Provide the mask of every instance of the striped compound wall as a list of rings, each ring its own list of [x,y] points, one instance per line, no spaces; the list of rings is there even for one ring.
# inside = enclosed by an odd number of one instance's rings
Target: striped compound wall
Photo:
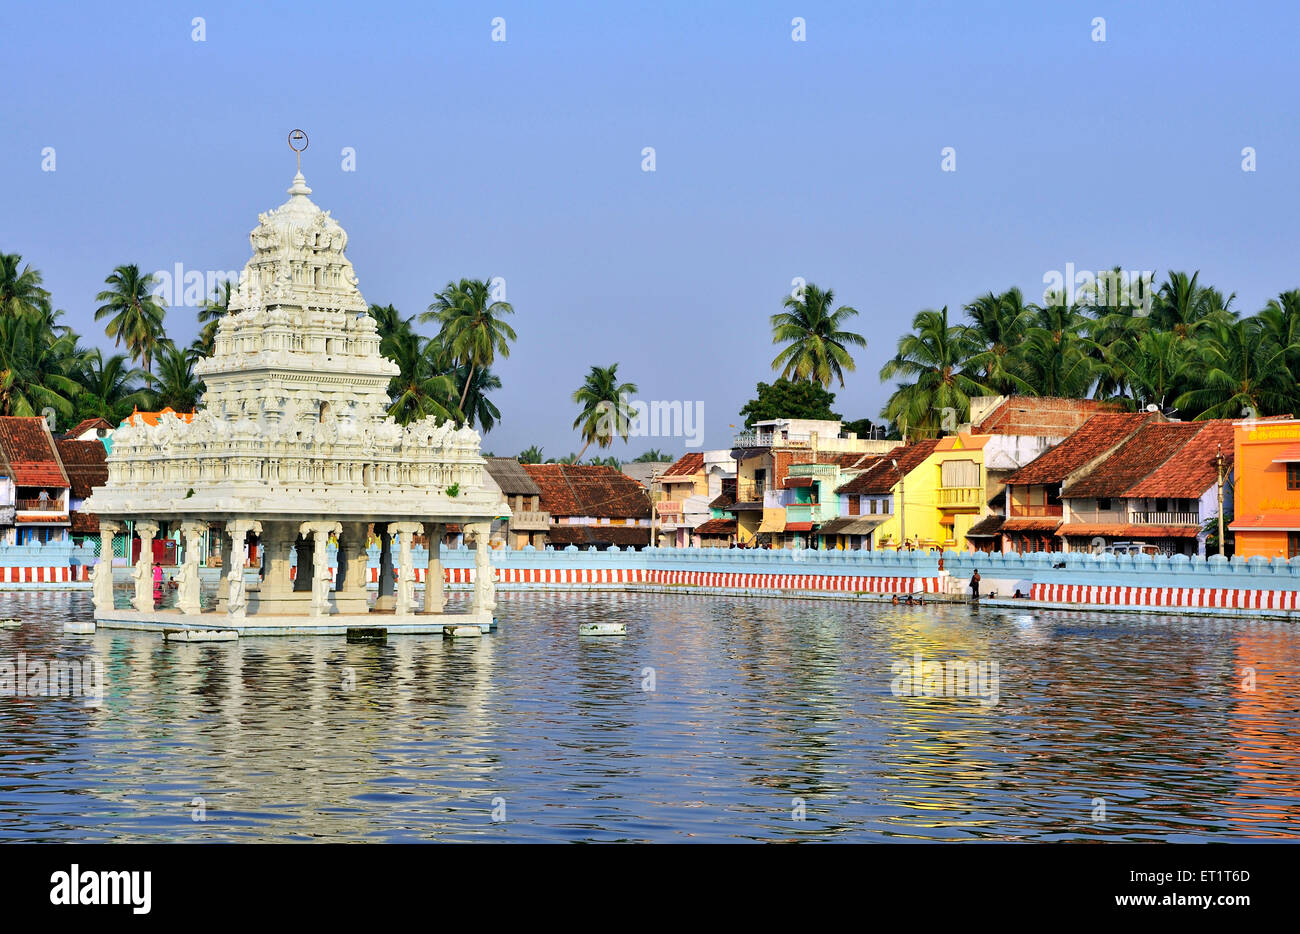
[[[1272,610],[1292,611],[1300,609],[1300,591],[1237,588],[1106,586],[1037,583],[1032,585],[1031,599],[1051,603],[1086,604],[1101,606],[1167,607],[1174,608]]]
[[[31,584],[54,583],[70,583],[89,580],[90,567],[86,565],[66,566],[50,567],[30,567],[8,566],[0,567],[0,584]]]
[[[939,577],[865,576],[817,574],[715,572],[709,571],[659,570],[640,568],[496,568],[496,582],[507,585],[649,585],[695,587],[709,589],[784,590],[856,593],[901,594],[943,592]],[[444,578],[449,585],[470,585],[475,580],[475,569],[471,567],[444,567]],[[378,584],[379,569],[370,566],[368,576],[369,583]],[[416,567],[416,583],[425,581],[425,568]],[[296,576],[296,568],[291,568],[291,576]]]

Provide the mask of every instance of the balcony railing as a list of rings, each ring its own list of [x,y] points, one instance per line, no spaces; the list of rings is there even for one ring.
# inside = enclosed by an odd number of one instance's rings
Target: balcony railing
[[[27,512],[37,511],[66,512],[67,508],[60,500],[50,499],[16,499],[16,507],[18,511]]]
[[[656,512],[660,515],[676,515],[682,513],[682,504],[680,500],[665,500],[655,503]]]
[[[1131,514],[1130,519],[1133,524],[1174,525],[1201,525],[1200,518],[1198,512],[1146,511],[1136,511]]]
[[[738,481],[736,498],[738,502],[761,502],[767,489],[766,485],[761,483],[756,483],[752,481]]]
[[[777,432],[761,432],[751,430],[734,435],[733,447],[744,448],[782,446],[807,447],[810,442],[810,436],[806,435],[792,434],[784,435]]]
[[[1012,503],[1010,513],[1011,517],[1063,517],[1063,508],[1062,504],[1048,505],[1025,505]]]
[[[977,507],[981,506],[985,494],[984,487],[941,487],[938,491],[938,506],[943,507]]]

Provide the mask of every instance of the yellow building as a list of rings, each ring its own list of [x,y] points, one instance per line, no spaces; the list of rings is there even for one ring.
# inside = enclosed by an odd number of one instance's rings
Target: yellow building
[[[830,547],[904,548],[967,550],[966,532],[987,512],[983,450],[987,439],[968,434],[911,443],[881,457],[875,465],[836,489],[840,497],[840,518],[859,517],[864,524],[877,523],[867,542],[834,544]]]

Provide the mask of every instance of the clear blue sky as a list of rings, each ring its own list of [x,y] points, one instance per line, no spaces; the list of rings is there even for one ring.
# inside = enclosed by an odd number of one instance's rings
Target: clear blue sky
[[[861,3],[780,2],[599,4],[569,3],[30,3],[9,1],[3,18],[0,248],[40,268],[66,320],[93,341],[107,341],[93,320],[94,296],[115,264],[135,262],[145,269],[242,269],[257,214],[282,202],[295,167],[284,137],[296,125],[312,136],[303,167],[316,201],[344,224],[364,297],[416,314],[450,278],[505,276],[520,340],[500,365],[502,423],[484,442],[500,455],[538,442],[550,457],[578,449],[569,397],[590,364],[617,362],[645,399],[705,400],[706,445],[725,446],[756,381],[773,379],[768,321],[797,275],[834,289],[870,342],[836,401],[845,418],[876,416],[890,391],[877,376],[915,312],[1017,285],[1036,298],[1048,269],[1198,269],[1248,313],[1300,281],[1293,231],[1300,150],[1296,5],[1281,3],[1131,2]],[[193,308],[170,310],[167,329],[181,343],[195,333]],[[631,456],[652,445],[681,453],[681,439],[640,439],[609,452]],[[941,149],[956,147],[957,172],[941,172]],[[1240,170],[1244,146],[1257,149],[1258,172]],[[506,18],[506,43],[491,42],[492,17]],[[656,147],[657,172],[641,171],[644,146]],[[356,172],[341,171],[342,147],[356,148]],[[206,18],[206,42],[192,42],[192,17]],[[42,148],[55,147],[56,172],[41,172]],[[793,17],[806,19],[807,42],[791,41]],[[1106,43],[1091,41],[1095,16],[1106,17]]]

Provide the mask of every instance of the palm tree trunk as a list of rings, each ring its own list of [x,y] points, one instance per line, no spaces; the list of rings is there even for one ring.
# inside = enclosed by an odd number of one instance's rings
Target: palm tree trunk
[[[459,407],[463,416],[465,402],[472,380],[475,370],[475,362],[471,359],[471,364],[463,390],[460,398]]]
[[[590,445],[591,441],[589,439],[584,445],[584,446],[579,452],[575,461],[576,464],[581,461],[582,456]]]

